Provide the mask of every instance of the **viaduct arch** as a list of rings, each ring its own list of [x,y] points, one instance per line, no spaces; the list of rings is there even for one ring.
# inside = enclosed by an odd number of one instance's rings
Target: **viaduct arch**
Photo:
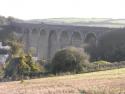
[[[67,31],[62,31],[60,37],[60,48],[64,48],[69,46],[70,45],[70,41],[69,36]]]
[[[52,30],[49,34],[48,41],[48,57],[51,58],[52,58],[52,57],[55,53],[57,49],[57,36],[56,31]]]
[[[30,24],[26,23],[20,24],[21,23],[16,23],[16,27],[15,25],[17,31],[22,34],[23,41],[24,41],[26,46],[26,50],[28,50],[33,47],[35,50],[34,56],[36,56],[42,59],[45,59],[52,58],[56,52],[58,50],[69,46],[73,46],[82,48],[85,43],[86,43],[90,46],[97,45],[98,41],[103,35],[108,33],[109,32],[115,30],[112,28],[97,27],[79,26],[73,26],[57,25],[39,24]],[[23,32],[20,30],[22,30],[26,33],[21,33]]]
[[[71,39],[71,45],[76,47],[80,47],[82,44],[82,40],[81,36],[79,32],[73,32]]]
[[[97,41],[96,34],[92,32],[90,33],[88,33],[86,34],[84,42],[87,44],[89,45],[87,46],[96,46],[97,45]]]

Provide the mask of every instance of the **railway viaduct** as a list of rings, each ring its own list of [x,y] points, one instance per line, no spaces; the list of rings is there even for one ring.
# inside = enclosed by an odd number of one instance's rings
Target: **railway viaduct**
[[[71,46],[74,46],[79,48],[83,48],[85,45],[86,44],[90,46],[97,46],[99,41],[101,37],[109,32],[113,31],[116,28],[100,27],[82,26],[64,25],[44,24],[46,23],[35,24],[31,23],[14,23],[13,26],[14,26],[16,31],[18,31],[23,41],[25,46],[25,50],[28,51],[29,49],[33,49],[34,51],[34,56],[35,56],[41,59],[45,59],[52,58],[56,51],[63,48]]]

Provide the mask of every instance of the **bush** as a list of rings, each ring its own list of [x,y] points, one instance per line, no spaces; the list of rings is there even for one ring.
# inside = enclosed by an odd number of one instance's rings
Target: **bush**
[[[102,66],[100,65],[108,65],[112,63],[105,61],[101,60],[99,61],[93,62],[94,64]]]
[[[105,61],[102,60],[98,61],[92,62],[94,71],[98,71],[105,70],[113,69],[114,65],[112,63]]]
[[[3,77],[4,69],[4,64],[0,64],[0,79],[1,77],[2,75]]]
[[[80,49],[73,47],[68,47],[70,48],[66,48],[61,50],[57,52],[52,60],[51,69],[52,73],[56,74],[57,73],[69,72],[78,73],[85,69],[89,64],[89,59],[88,55],[83,51],[85,50],[78,48]]]
[[[26,56],[14,57],[10,59],[11,60],[7,62],[9,63],[6,63],[5,73],[5,77],[10,77],[14,78],[18,77],[20,80],[20,77],[25,76],[23,75],[28,76],[33,72],[33,73],[36,72],[34,73],[41,72],[41,70],[40,66],[35,63],[32,59],[32,56],[28,55]]]

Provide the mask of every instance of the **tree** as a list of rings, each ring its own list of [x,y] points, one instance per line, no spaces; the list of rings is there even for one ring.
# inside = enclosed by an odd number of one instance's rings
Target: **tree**
[[[5,73],[5,77],[14,77],[19,76],[19,77],[23,75],[25,73],[29,72],[30,70],[30,68],[28,64],[26,64],[25,59],[25,57],[15,57],[11,58],[8,62],[9,63],[6,63]]]
[[[51,63],[52,68],[52,72],[56,74],[56,73],[67,72],[72,72],[76,73],[80,72],[86,68],[89,63],[89,58],[87,54],[81,49],[80,49],[73,47],[68,47],[70,48],[66,48],[61,50],[57,52],[52,60],[52,65]]]
[[[10,51],[10,55],[16,56],[20,56],[19,55],[24,53],[23,49],[23,45],[20,41],[14,40],[10,41],[6,41],[6,44],[10,46],[11,47]]]
[[[30,73],[38,72],[42,71],[40,70],[40,66],[36,65],[38,64],[34,62],[32,58],[32,56],[26,55],[21,55],[23,56],[15,57],[11,58],[6,65],[5,73],[5,77],[9,77],[8,76],[13,78],[16,77],[20,78],[21,79],[20,77],[25,76],[29,76]]]
[[[40,72],[40,66],[37,64],[35,62],[32,58],[32,56],[33,55],[29,54],[27,55],[26,56],[26,62],[29,66],[31,68],[31,72]]]
[[[111,61],[111,62],[118,61],[124,61],[125,59],[125,40],[124,42],[125,38],[124,35],[125,37],[125,31],[124,33],[125,29],[120,29],[112,32],[110,32],[108,33],[101,38],[99,43],[98,46],[98,50],[97,50],[99,53],[98,57],[102,60]]]
[[[26,58],[22,56],[22,57],[17,58],[19,59],[18,63],[19,63],[17,67],[18,67],[17,71],[18,69],[18,74],[20,75],[24,75],[25,73],[29,73],[31,69],[29,65],[30,64],[28,64],[25,62]]]

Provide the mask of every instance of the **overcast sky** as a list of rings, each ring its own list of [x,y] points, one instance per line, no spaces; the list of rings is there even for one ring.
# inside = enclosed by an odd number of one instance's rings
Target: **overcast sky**
[[[0,0],[0,15],[7,16],[11,16],[27,20],[28,19],[36,19],[53,18],[67,17],[84,18],[125,18],[125,0]]]

